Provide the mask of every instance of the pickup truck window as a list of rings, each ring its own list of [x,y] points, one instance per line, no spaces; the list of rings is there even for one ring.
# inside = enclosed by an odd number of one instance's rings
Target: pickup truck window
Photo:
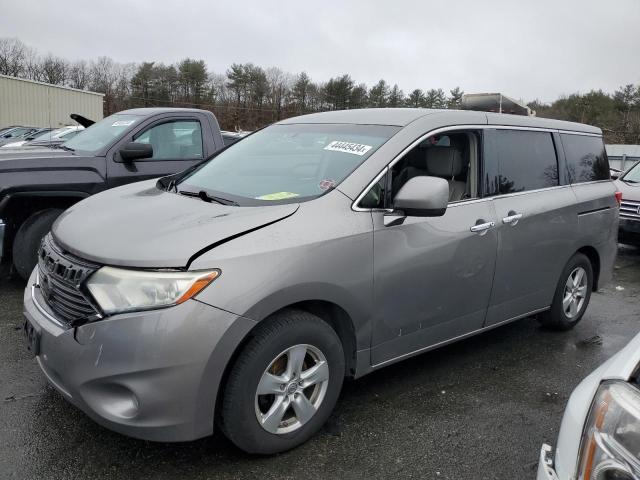
[[[400,127],[374,125],[329,124],[283,124],[271,126],[253,134],[230,146],[180,182],[177,191],[203,192],[228,199],[243,206],[300,202],[320,196],[334,188],[398,131]]]
[[[94,124],[89,128],[84,130],[73,138],[63,144],[65,147],[90,154],[94,154],[121,136],[124,131],[130,129],[143,118],[143,116],[126,114],[114,114]]]
[[[135,137],[134,141],[138,143],[144,143],[151,144],[153,148],[153,157],[147,160],[190,160],[203,158],[203,152],[202,135],[200,123],[195,120],[176,120],[155,125]]]

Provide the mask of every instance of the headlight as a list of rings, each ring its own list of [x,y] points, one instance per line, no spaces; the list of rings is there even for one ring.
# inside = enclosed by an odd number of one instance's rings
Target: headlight
[[[170,271],[147,271],[122,269],[110,267],[103,267],[90,277],[87,283],[87,288],[95,300],[106,314],[112,314],[133,311],[155,309],[179,304],[193,297],[220,275],[220,270],[190,272]]]
[[[595,397],[585,428],[583,436],[580,460],[580,474],[578,478],[582,480],[635,480],[640,478],[640,391],[627,383],[621,382],[608,382],[602,384]]]

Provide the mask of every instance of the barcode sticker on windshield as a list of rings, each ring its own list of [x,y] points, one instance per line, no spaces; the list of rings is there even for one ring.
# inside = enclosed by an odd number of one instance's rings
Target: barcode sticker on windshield
[[[133,124],[134,122],[134,120],[120,120],[122,121],[117,121],[112,124],[112,127],[129,126]]]
[[[362,144],[340,141],[333,141],[323,148],[324,150],[335,151],[354,154],[360,156],[364,155],[373,147],[371,146]]]

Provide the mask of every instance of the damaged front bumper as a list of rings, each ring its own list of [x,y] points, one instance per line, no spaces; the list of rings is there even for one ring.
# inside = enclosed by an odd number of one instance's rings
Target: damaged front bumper
[[[556,473],[553,467],[552,451],[553,451],[552,447],[547,444],[543,444],[541,448],[539,461],[537,475],[537,480],[560,480]]]

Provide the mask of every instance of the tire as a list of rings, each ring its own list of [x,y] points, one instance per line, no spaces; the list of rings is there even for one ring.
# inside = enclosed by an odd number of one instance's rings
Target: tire
[[[256,454],[272,454],[286,451],[303,443],[318,431],[326,421],[334,408],[342,386],[345,372],[345,359],[341,342],[335,331],[322,319],[304,311],[290,310],[276,314],[257,327],[248,343],[243,347],[231,369],[224,389],[220,419],[222,432],[238,447],[246,452]],[[296,371],[290,366],[301,363],[301,374],[287,376],[288,371]],[[283,416],[269,415],[271,411],[276,411],[280,405]],[[259,384],[263,391],[276,391],[276,394],[258,394]],[[281,381],[273,383],[266,382],[277,378]],[[270,376],[268,370],[279,377]],[[315,378],[310,372],[316,372]],[[310,410],[309,405],[316,407]]]
[[[31,274],[37,263],[37,255],[38,249],[43,238],[50,230],[52,225],[56,219],[63,211],[62,209],[47,209],[33,214],[25,220],[18,230],[13,243],[13,264],[18,275],[26,281]]]
[[[549,310],[545,312],[538,317],[542,325],[550,329],[562,331],[570,330],[577,325],[582,318],[588,306],[592,292],[593,280],[593,270],[591,262],[584,254],[576,253],[569,261],[563,270],[556,289],[553,301]],[[576,288],[576,274],[579,274],[583,272],[579,285]],[[569,295],[573,295],[573,300],[566,301]],[[571,292],[569,288],[570,279],[573,286]]]

